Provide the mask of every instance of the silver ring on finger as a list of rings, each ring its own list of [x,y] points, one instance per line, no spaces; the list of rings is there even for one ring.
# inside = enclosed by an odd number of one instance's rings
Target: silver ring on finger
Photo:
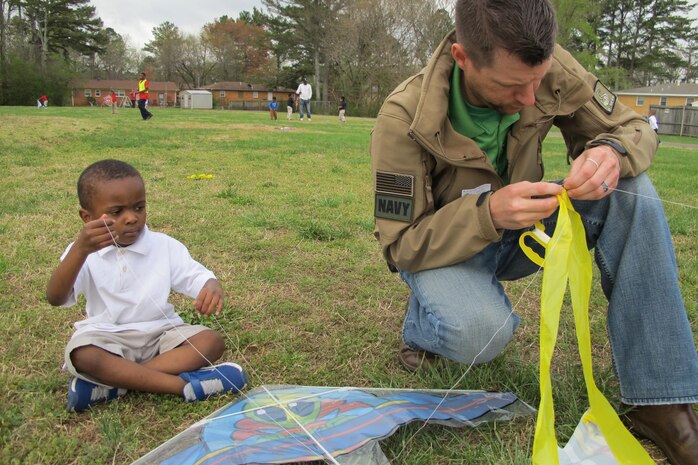
[[[600,166],[600,164],[595,160],[590,157],[588,157],[587,156],[586,161],[589,161],[596,165],[597,170]]]
[[[603,190],[604,193],[608,192],[609,188],[605,180],[601,182],[601,185],[600,185]]]

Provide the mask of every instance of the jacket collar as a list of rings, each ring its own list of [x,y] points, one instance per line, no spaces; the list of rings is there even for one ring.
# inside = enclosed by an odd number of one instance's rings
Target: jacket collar
[[[450,86],[450,77],[454,61],[451,52],[451,46],[455,41],[455,30],[443,39],[422,71],[422,78],[420,98],[410,130],[410,135],[434,155],[442,157],[451,162],[482,156],[481,151],[472,140],[457,133],[451,125],[447,115]],[[591,87],[579,77],[579,73],[572,72],[571,68],[578,65],[562,47],[556,45],[551,66],[536,94],[536,104],[521,111],[521,119],[512,127],[511,134],[515,137],[518,132],[529,126],[545,123],[558,116],[571,114],[591,98],[593,91]]]

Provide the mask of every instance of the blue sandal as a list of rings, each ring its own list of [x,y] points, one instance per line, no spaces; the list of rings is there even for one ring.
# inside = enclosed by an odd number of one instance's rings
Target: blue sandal
[[[127,393],[126,389],[111,388],[100,385],[75,377],[69,382],[68,391],[68,411],[73,412],[82,412],[92,405],[101,402],[114,399]]]
[[[213,395],[228,392],[238,393],[248,385],[248,378],[243,368],[239,365],[235,363],[223,363],[197,370],[182,373],[178,375],[188,383],[184,388],[183,393],[186,401],[204,400]]]

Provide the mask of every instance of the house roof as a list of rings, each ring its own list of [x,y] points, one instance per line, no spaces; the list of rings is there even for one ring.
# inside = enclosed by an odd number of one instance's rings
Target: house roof
[[[73,83],[73,88],[88,89],[122,89],[127,91],[131,89],[136,90],[138,89],[138,80],[85,80],[83,81],[77,81]],[[178,91],[179,87],[176,83],[168,81],[149,81],[149,90],[154,91]]]
[[[615,92],[619,95],[646,95],[661,96],[698,97],[698,83],[682,83],[680,84],[662,84],[653,86],[627,89]]]
[[[180,91],[180,94],[187,93],[187,94],[196,95],[211,95],[211,92],[208,90],[199,90],[188,89]]]
[[[203,86],[200,88],[209,90],[252,91],[259,91],[266,92],[270,91],[287,92],[294,92],[294,90],[286,87],[276,87],[260,84],[250,83],[238,81],[223,81]]]

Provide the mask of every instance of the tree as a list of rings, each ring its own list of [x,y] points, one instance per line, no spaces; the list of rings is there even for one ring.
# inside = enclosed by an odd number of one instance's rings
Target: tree
[[[137,71],[137,64],[134,58],[135,53],[130,48],[122,36],[117,33],[111,28],[107,28],[103,32],[106,44],[103,52],[97,54],[96,59],[97,77],[108,79],[125,79],[133,76]]]
[[[628,82],[634,85],[644,86],[659,82],[677,80],[686,64],[681,56],[680,49],[681,42],[689,38],[691,31],[688,15],[689,6],[687,0],[606,0],[601,8],[603,12],[595,26],[601,45],[599,50],[601,61],[606,67],[625,70]],[[610,82],[611,85],[621,85],[621,82]]]
[[[599,62],[597,55],[599,41],[593,25],[595,20],[599,15],[600,7],[599,3],[586,0],[554,0],[558,26],[558,35],[557,42],[574,56],[586,69],[593,70]]]
[[[7,61],[8,29],[12,13],[17,7],[16,2],[9,0],[0,0],[0,104],[5,102],[8,88],[7,81]]]
[[[166,21],[155,27],[152,31],[154,39],[144,45],[144,50],[152,55],[155,68],[156,78],[168,81],[174,80],[177,73],[177,68],[182,55],[184,44],[184,37],[180,32],[178,27],[168,21]]]
[[[314,91],[323,101],[328,98],[327,84],[330,72],[326,59],[327,51],[325,46],[339,26],[338,17],[351,1],[333,0],[263,0],[264,5],[269,9],[272,14],[285,18],[292,34],[298,38],[298,51],[302,52],[302,59],[309,60],[312,65],[314,81]]]
[[[262,21],[269,39],[269,50],[273,60],[273,80],[267,79],[267,84],[275,86],[284,86],[294,88],[298,83],[298,75],[308,75],[312,74],[312,67],[299,65],[303,62],[297,35],[293,34],[291,23],[288,19],[280,16],[262,14]],[[292,66],[287,65],[292,62]]]
[[[85,56],[93,56],[103,50],[105,36],[101,32],[101,20],[94,16],[95,10],[88,4],[88,0],[0,0],[0,104],[31,104],[37,97],[36,92],[50,93],[53,104],[60,104],[70,87],[68,83],[76,76],[75,59],[81,60]]]
[[[247,22],[243,19],[233,20],[225,15],[214,22],[204,25],[202,36],[202,41],[209,47],[217,62],[216,73],[217,78],[224,81],[232,80],[239,81],[251,80],[258,77],[266,77],[269,66],[269,52],[271,44],[262,26]]]
[[[23,9],[25,23],[31,32],[29,43],[37,50],[35,56],[40,64],[42,70],[45,70],[48,58],[50,53],[61,53],[66,60],[70,51],[74,50],[84,54],[93,54],[103,51],[104,37],[100,33],[102,25],[101,19],[95,16],[95,7],[89,5],[89,0],[22,0],[17,2],[19,8]]]
[[[198,88],[207,83],[208,78],[217,64],[212,58],[212,54],[206,42],[193,35],[186,35],[184,39],[182,54],[181,59],[177,66],[177,72],[181,83],[188,88]]]

